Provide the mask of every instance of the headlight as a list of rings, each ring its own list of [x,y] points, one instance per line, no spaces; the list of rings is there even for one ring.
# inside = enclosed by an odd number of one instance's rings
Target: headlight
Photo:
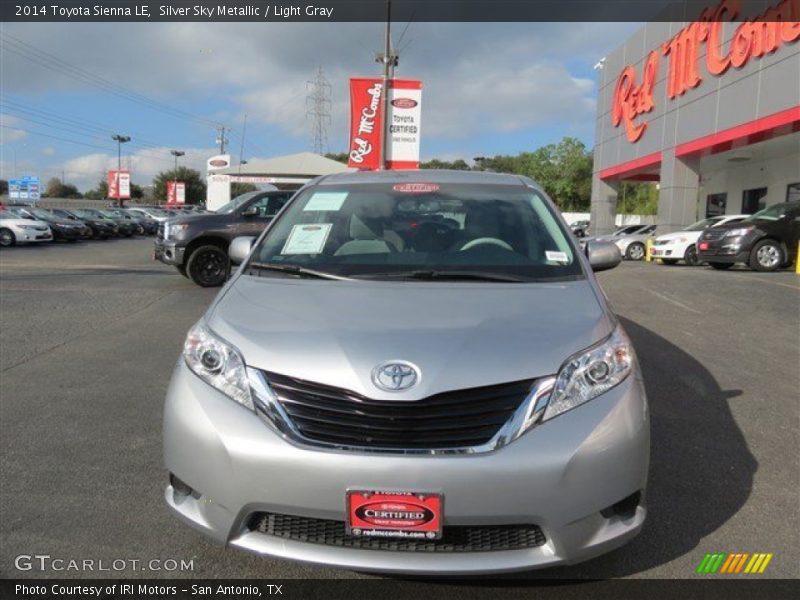
[[[18,228],[25,230],[35,230],[37,226],[31,225],[22,224],[18,226],[20,227]]]
[[[562,365],[553,388],[550,399],[544,413],[543,422],[583,404],[618,385],[630,374],[634,360],[634,351],[629,339],[619,325],[613,333],[601,343],[571,357]]]
[[[745,227],[743,228],[739,228],[728,230],[724,235],[724,237],[737,237],[746,235],[752,231],[753,227]]]
[[[244,361],[237,350],[213,334],[201,320],[189,331],[185,343],[183,353],[187,366],[197,375],[207,383],[225,394],[235,401],[254,411],[249,382],[246,373]]]

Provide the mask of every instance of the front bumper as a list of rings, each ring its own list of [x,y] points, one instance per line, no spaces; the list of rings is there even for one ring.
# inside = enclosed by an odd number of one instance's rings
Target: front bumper
[[[48,242],[53,241],[53,235],[50,231],[23,230],[20,232],[15,232],[16,237],[18,242],[23,243]]]
[[[655,258],[662,258],[678,260],[683,260],[687,249],[688,245],[684,243],[670,243],[672,244],[654,245],[651,249],[651,256]]]
[[[741,238],[723,238],[719,240],[712,241],[704,240],[699,241],[697,247],[699,260],[703,262],[711,262],[728,264],[743,263],[747,263],[749,259],[749,244]]]
[[[639,371],[611,391],[578,408],[538,426],[501,450],[482,454],[459,456],[407,456],[331,451],[300,447],[286,441],[255,415],[198,379],[181,360],[175,369],[166,400],[164,420],[164,448],[166,468],[196,491],[192,494],[181,493],[169,485],[165,492],[166,502],[181,519],[216,542],[267,555],[360,570],[430,574],[459,574],[513,571],[582,561],[624,544],[640,531],[646,515],[644,500],[649,458],[649,412]],[[254,512],[267,512],[341,521],[345,519],[345,491],[349,488],[439,492],[444,496],[444,525],[485,525],[538,524],[547,538],[545,545],[519,550],[435,553],[354,549],[281,539],[248,528]],[[639,491],[643,501],[626,515],[602,516],[601,511]]]
[[[167,241],[159,238],[154,241],[154,253],[153,258],[171,266],[179,266],[183,264],[185,248],[176,245],[175,241]]]

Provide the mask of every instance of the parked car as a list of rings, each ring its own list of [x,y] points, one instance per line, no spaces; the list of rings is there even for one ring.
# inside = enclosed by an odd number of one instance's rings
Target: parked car
[[[688,266],[695,266],[700,264],[697,252],[696,243],[703,232],[710,227],[714,227],[728,223],[736,223],[745,219],[748,215],[724,215],[704,219],[680,231],[659,236],[655,240],[651,252],[653,257],[660,258],[664,265],[674,265],[683,260]]]
[[[698,240],[698,258],[716,269],[727,269],[737,263],[746,264],[756,271],[774,271],[792,264],[797,258],[797,248],[800,235],[800,202],[787,202],[773,205],[758,212],[737,223],[731,223],[705,230]]]
[[[5,210],[0,210],[0,247],[8,247],[13,246],[19,243],[26,243],[47,242],[52,241],[53,237],[51,230],[47,223],[37,220],[29,218],[24,218],[6,208]]]
[[[211,214],[190,215],[178,216],[160,225],[155,244],[154,259],[176,267],[178,271],[198,285],[206,287],[220,286],[227,279],[230,267],[227,251],[230,242],[239,235],[259,235],[294,192],[272,190],[252,192],[241,195]]]
[[[113,209],[83,209],[86,211],[96,215],[100,218],[104,218],[116,224],[118,228],[118,236],[131,237],[140,231],[140,226],[130,219],[121,218],[110,211]]]
[[[162,223],[172,217],[164,211],[156,208],[146,207],[127,208],[128,213],[134,216],[138,215],[138,216],[155,220],[158,223]]]
[[[170,480],[164,499],[182,520],[219,543],[260,553],[360,570],[438,574],[464,574],[571,564],[616,548],[637,535],[644,522],[649,449],[649,414],[642,377],[632,345],[591,272],[616,267],[622,258],[613,243],[590,242],[585,256],[543,189],[525,177],[492,173],[423,170],[418,172],[355,172],[321,178],[298,192],[261,237],[234,239],[229,254],[242,265],[186,339],[183,354],[173,373],[164,410],[164,454]]]
[[[647,240],[652,238],[656,229],[656,225],[646,225],[640,227],[632,232],[616,237],[613,241],[619,249],[625,259],[638,261],[644,259],[646,254],[646,244]]]
[[[36,220],[47,223],[52,233],[53,240],[57,241],[61,240],[65,241],[74,242],[80,239],[88,239],[91,235],[91,231],[86,225],[81,222],[76,222],[60,217],[49,211],[41,208],[25,208],[18,207],[9,209],[22,218],[27,218]]]
[[[77,209],[69,211],[79,218],[86,220],[93,220],[102,222],[107,224],[110,229],[111,233],[110,235],[116,236],[129,235],[121,230],[117,221],[107,216],[97,209],[87,208]]]
[[[590,224],[590,221],[586,220],[580,220],[571,224],[570,228],[575,236],[579,238],[583,238],[587,237]]]
[[[100,219],[95,219],[88,216],[82,217],[70,210],[61,208],[53,208],[49,211],[62,218],[73,221],[82,223],[89,228],[90,236],[95,239],[107,239],[112,236],[116,235],[117,231],[116,226],[108,220]]]

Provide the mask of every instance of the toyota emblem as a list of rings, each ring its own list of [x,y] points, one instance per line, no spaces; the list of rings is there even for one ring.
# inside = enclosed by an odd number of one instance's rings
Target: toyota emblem
[[[380,364],[372,370],[372,381],[375,386],[385,391],[394,392],[398,392],[406,390],[412,387],[418,383],[420,378],[420,372],[418,368],[411,363],[403,361],[391,361]]]

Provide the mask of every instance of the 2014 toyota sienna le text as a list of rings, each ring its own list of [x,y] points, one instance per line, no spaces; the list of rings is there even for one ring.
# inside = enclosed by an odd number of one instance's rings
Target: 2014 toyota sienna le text
[[[591,272],[617,266],[621,255],[612,243],[590,242],[582,254],[552,203],[532,180],[516,176],[474,172],[413,171],[342,174],[315,180],[297,193],[259,238],[236,238],[228,251],[239,267],[202,319],[189,331],[167,395],[164,425],[165,464],[170,474],[165,501],[184,521],[217,542],[261,554],[361,570],[425,574],[458,574],[520,570],[581,561],[624,544],[639,532],[646,516],[645,494],[649,457],[649,413],[641,374],[632,345]]]

